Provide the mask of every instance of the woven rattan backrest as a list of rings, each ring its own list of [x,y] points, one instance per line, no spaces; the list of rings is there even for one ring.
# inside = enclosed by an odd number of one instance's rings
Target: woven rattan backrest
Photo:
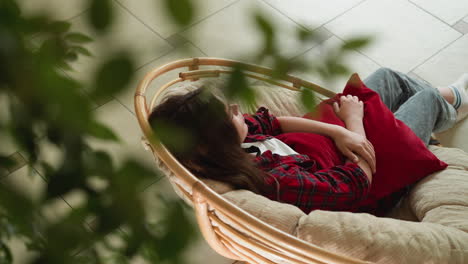
[[[264,67],[224,59],[212,58],[191,58],[172,62],[150,71],[140,82],[135,93],[135,108],[139,124],[148,143],[148,147],[152,150],[157,160],[161,162],[176,176],[169,178],[180,194],[193,205],[199,226],[203,235],[212,248],[223,256],[252,263],[275,263],[281,260],[291,263],[367,263],[330,252],[301,240],[269,225],[236,206],[208,187],[177,161],[165,147],[154,139],[153,132],[148,122],[148,116],[152,108],[163,91],[178,83],[206,78],[214,78],[231,73],[229,69],[240,63],[245,71],[246,76],[267,82],[286,89],[297,90],[301,88],[309,88],[327,97],[332,97],[334,93],[317,85],[289,75],[280,81],[270,81],[272,70]],[[160,87],[152,98],[148,101],[145,95],[148,87],[153,80],[172,70],[180,70],[179,77]],[[235,224],[236,228],[231,227],[228,223]]]

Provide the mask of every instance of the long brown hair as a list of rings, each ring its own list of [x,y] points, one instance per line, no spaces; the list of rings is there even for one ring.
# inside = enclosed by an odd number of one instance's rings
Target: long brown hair
[[[209,91],[202,87],[183,95],[176,95],[168,98],[154,109],[149,117],[149,122],[157,134],[158,124],[169,124],[189,133],[193,144],[187,146],[182,150],[168,144],[161,138],[162,142],[184,166],[197,176],[225,182],[237,189],[246,189],[258,193],[269,191],[271,187],[266,184],[265,180],[268,175],[256,167],[251,158],[241,147],[240,137],[230,117],[226,111],[226,105]]]

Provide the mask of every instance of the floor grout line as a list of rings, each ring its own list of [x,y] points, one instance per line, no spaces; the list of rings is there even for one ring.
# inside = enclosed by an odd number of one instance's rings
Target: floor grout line
[[[460,39],[463,38],[464,34],[458,33],[461,35],[455,39],[444,46],[436,52],[434,53],[429,57],[419,64],[412,68],[407,72],[410,72],[415,71],[417,68],[421,66],[434,57],[439,54],[448,47]]]
[[[363,56],[367,58],[381,67],[383,67],[382,65],[372,58],[370,57],[366,54],[359,50],[353,49],[353,51],[355,51]],[[339,36],[335,34],[332,34],[340,40],[346,43],[346,41],[344,39]]]
[[[135,18],[148,29],[154,33],[159,37],[165,41],[166,43],[170,45],[161,34],[148,25],[139,17],[135,14],[119,1],[118,0],[114,0],[114,2],[122,8],[132,16]]]
[[[359,5],[368,0],[362,0],[358,3],[354,5],[346,10],[342,12],[330,19],[317,26],[315,29],[311,30],[309,27],[309,26],[301,24],[300,22],[295,20],[279,9],[265,0],[258,0],[263,2],[279,12],[285,16],[298,25],[310,31],[314,31],[322,27],[325,28],[324,25],[327,24],[333,20],[344,14],[352,9],[353,9]]]
[[[452,28],[460,33],[464,35],[468,33],[468,22],[462,19],[461,19],[455,23]],[[463,28],[460,28],[461,27]]]
[[[330,36],[320,43],[311,47],[305,51],[291,58],[291,59],[295,59],[299,56],[303,55],[308,52],[327,41],[334,36],[338,38],[340,40],[346,43],[346,41],[342,38],[335,34],[325,26],[328,24],[339,17],[363,4],[365,2],[369,0],[362,0],[346,10],[342,12],[330,19],[321,24],[321,25],[313,30],[313,31],[320,30],[325,30],[330,33]],[[291,20],[300,25],[300,24],[281,11],[264,0],[261,0],[290,19]],[[362,52],[358,50],[353,50],[367,58],[381,67],[380,63],[379,63]]]
[[[201,19],[197,21],[178,31],[173,33],[174,34],[179,34],[183,32],[188,30],[198,24],[199,24],[204,21],[211,17],[228,8],[241,1],[243,0],[236,0],[231,3],[216,11]]]
[[[419,9],[423,11],[429,15],[433,17],[441,22],[446,25],[452,28],[453,26],[449,24],[440,18],[438,17],[434,14],[422,7],[416,3],[415,3],[411,0],[407,0],[408,2],[412,4]]]
[[[320,42],[316,43],[317,44],[313,46],[309,48],[308,48],[304,51],[290,58],[290,60],[294,60],[301,56],[305,55],[305,54],[314,49],[322,45],[327,41],[331,39],[335,35],[327,29],[322,26],[321,27],[316,29],[317,30],[319,29],[327,31],[329,33],[329,37],[328,37]]]
[[[82,15],[90,10],[90,8],[87,8],[85,9],[79,13],[75,15],[70,17],[70,18],[65,19],[65,21],[69,21],[74,19]]]
[[[317,27],[314,29],[309,28],[309,26],[301,24],[301,23],[293,19],[285,13],[271,4],[269,3],[265,0],[257,0],[261,2],[262,2],[279,13],[292,22],[298,26],[310,32],[314,31],[320,27],[321,25],[318,27]]]
[[[361,5],[365,2],[369,0],[363,0],[361,1],[348,9],[341,13],[330,19],[324,23],[323,24],[322,26],[325,28],[327,27],[325,26],[334,20],[354,9]],[[331,32],[330,29],[329,31]]]
[[[179,28],[177,31],[170,35],[178,34],[187,30],[219,12],[233,5],[242,0],[235,0],[235,1],[229,4],[199,20],[195,21],[189,25],[188,26]],[[168,38],[164,38],[162,35],[147,24],[139,17],[130,10],[123,4],[118,0],[114,0],[114,1],[128,12],[140,22],[156,34],[162,39],[172,47],[174,46],[166,40]]]

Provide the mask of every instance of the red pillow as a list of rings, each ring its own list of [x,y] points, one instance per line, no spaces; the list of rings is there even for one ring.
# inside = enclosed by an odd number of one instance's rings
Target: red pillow
[[[368,198],[360,204],[360,208],[366,208],[359,211],[375,212],[383,198],[388,198],[394,196],[397,192],[401,193],[404,188],[414,183],[432,173],[446,168],[447,164],[441,161],[433,154],[429,151],[421,139],[417,137],[411,129],[401,121],[395,118],[393,114],[382,101],[376,92],[366,87],[357,74],[353,74],[346,85],[342,94],[338,94],[334,97],[319,104],[318,109],[318,115],[307,114],[303,117],[344,126],[344,124],[334,113],[332,103],[338,100],[341,95],[354,95],[364,102],[364,126],[368,140],[373,144],[376,154],[376,172],[373,176],[371,188]],[[340,157],[338,152],[337,157]]]

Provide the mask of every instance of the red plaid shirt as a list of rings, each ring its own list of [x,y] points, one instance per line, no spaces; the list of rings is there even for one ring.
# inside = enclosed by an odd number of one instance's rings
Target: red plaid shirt
[[[316,209],[336,211],[356,211],[358,203],[366,197],[370,188],[370,183],[367,177],[361,168],[354,163],[340,164],[328,169],[317,170],[315,161],[310,159],[309,156],[298,154],[283,156],[275,154],[268,150],[254,158],[255,163],[258,167],[273,177],[267,178],[267,183],[280,188],[276,191],[262,194],[270,199],[295,205],[306,213]],[[253,115],[244,114],[245,121],[248,126],[248,134],[244,142],[253,142],[265,140],[282,133],[280,124],[277,118],[269,114],[268,109],[262,107]]]

